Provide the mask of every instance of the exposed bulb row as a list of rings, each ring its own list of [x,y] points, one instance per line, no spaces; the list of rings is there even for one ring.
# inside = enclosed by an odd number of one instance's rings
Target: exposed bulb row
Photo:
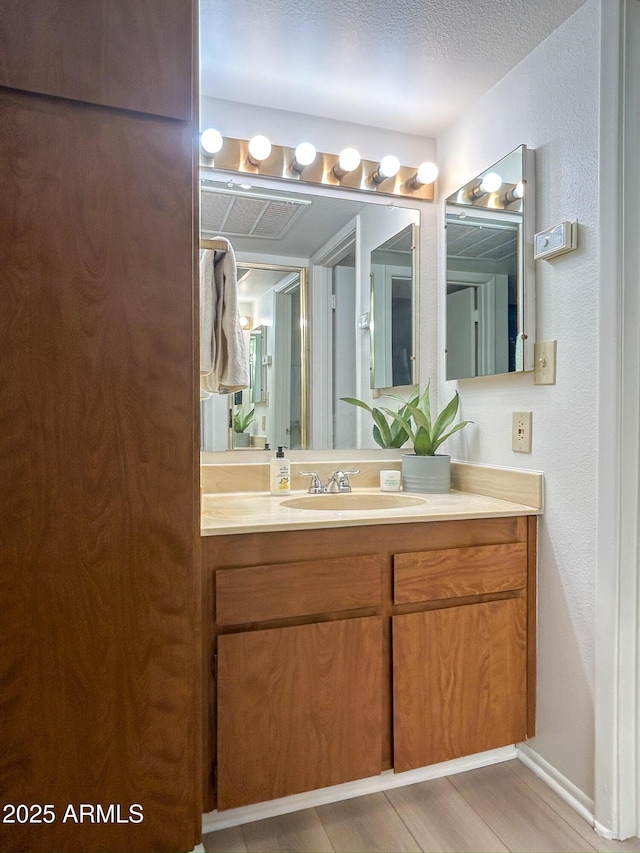
[[[354,148],[349,147],[342,150],[338,156],[338,161],[333,168],[334,175],[339,180],[360,167],[362,159],[358,151]],[[272,145],[267,136],[257,135],[249,139],[247,158],[252,165],[257,167],[271,155]],[[397,175],[401,167],[399,159],[394,155],[387,155],[381,159],[377,167],[371,175],[371,179],[376,185]],[[309,142],[301,142],[295,149],[291,167],[299,173],[315,162],[317,154],[316,148]],[[415,190],[436,180],[439,168],[432,162],[421,163],[415,174],[408,182],[409,188]],[[211,158],[221,150],[224,142],[222,135],[218,130],[210,128],[202,132],[200,140],[203,153]]]

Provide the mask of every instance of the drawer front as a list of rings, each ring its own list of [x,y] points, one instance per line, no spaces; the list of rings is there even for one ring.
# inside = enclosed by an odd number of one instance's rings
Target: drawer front
[[[525,542],[394,554],[394,601],[396,605],[513,590],[525,587],[527,582],[527,547]]]
[[[381,600],[381,559],[376,555],[307,561],[216,570],[216,621],[218,625],[233,625],[380,606]]]

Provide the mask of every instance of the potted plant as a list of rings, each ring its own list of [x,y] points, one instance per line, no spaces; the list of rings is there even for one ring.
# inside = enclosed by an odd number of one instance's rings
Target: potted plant
[[[364,409],[370,413],[374,421],[373,428],[373,438],[380,447],[385,448],[400,448],[409,440],[409,436],[403,424],[393,419],[388,420],[382,409],[370,406],[364,402],[356,398],[348,397],[342,397],[341,400]],[[400,411],[403,415],[406,414],[406,404],[404,404]]]
[[[234,414],[233,419],[234,441],[234,447],[248,447],[250,444],[250,434],[246,431],[250,425],[254,420],[255,406],[247,411],[244,405],[240,405]]]
[[[435,418],[431,416],[429,383],[421,395],[418,390],[397,412],[387,408],[383,409],[405,433],[413,445],[414,452],[402,455],[402,473],[403,487],[405,491],[439,493],[448,492],[450,487],[450,455],[435,453],[441,444],[452,435],[466,426],[471,421],[462,421],[450,428],[459,410],[459,396],[457,391],[449,402]]]

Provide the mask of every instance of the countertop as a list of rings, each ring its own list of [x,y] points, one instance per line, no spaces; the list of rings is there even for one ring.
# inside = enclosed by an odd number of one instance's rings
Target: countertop
[[[539,515],[542,511],[541,507],[471,492],[452,490],[445,494],[382,493],[379,488],[354,489],[352,495],[399,494],[420,500],[418,505],[379,509],[302,509],[283,506],[283,502],[298,497],[306,497],[306,491],[296,491],[286,496],[274,496],[264,492],[230,492],[202,495],[202,535],[215,535],[340,527],[454,520],[514,516]]]

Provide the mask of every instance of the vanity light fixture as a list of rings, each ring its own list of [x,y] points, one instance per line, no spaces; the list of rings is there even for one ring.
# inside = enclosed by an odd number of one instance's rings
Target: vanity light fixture
[[[270,156],[272,147],[271,143],[267,137],[262,135],[256,135],[249,140],[248,147],[248,161],[254,166],[259,166],[261,162],[265,160]]]
[[[406,183],[407,188],[410,190],[416,190],[425,185],[431,184],[436,180],[439,171],[437,165],[430,161],[426,161],[420,164],[415,174]]]
[[[212,157],[221,150],[223,143],[223,139],[222,135],[217,129],[211,128],[207,128],[201,133],[200,142],[201,150],[206,157]]]
[[[302,142],[296,147],[292,164],[292,168],[297,172],[301,173],[304,169],[304,168],[313,164],[316,158],[317,154],[315,146],[308,142]]]
[[[244,315],[240,315],[239,319],[240,325],[243,330],[250,330],[253,326],[253,322],[251,317]]]
[[[353,171],[359,167],[361,162],[361,157],[358,151],[354,148],[349,147],[342,150],[339,155],[337,164],[333,168],[334,175],[340,180],[347,174]]]
[[[363,159],[354,147],[345,148],[338,154],[317,151],[311,143],[306,141],[291,147],[271,143],[266,136],[261,135],[248,139],[222,137],[217,130],[208,129],[201,138],[200,166],[204,173],[211,170],[222,174],[230,187],[256,175],[284,180],[355,191],[430,201],[434,198],[433,182],[438,173],[434,163],[422,163],[419,168],[401,165],[397,157],[390,155],[379,161]]]
[[[371,179],[374,183],[378,184],[389,178],[395,177],[398,173],[400,169],[400,161],[395,155],[387,155],[382,158],[377,168],[371,175]]]

